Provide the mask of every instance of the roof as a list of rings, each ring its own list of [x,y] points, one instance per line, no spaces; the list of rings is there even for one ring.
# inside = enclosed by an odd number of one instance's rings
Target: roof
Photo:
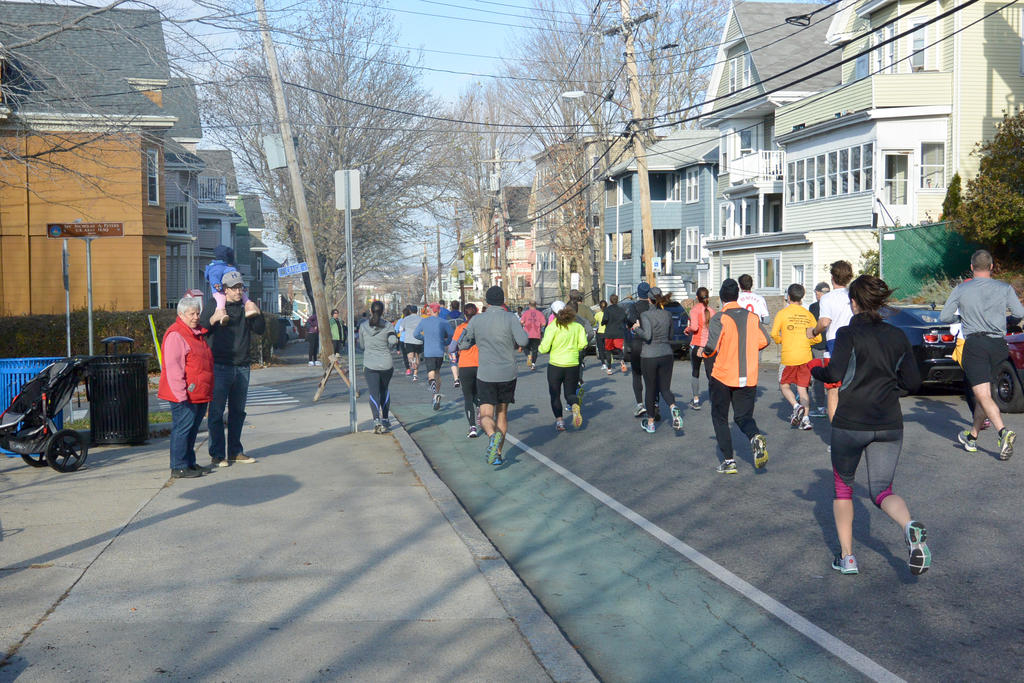
[[[178,121],[168,132],[169,136],[176,139],[186,139],[197,140],[202,138],[202,131],[195,84],[191,79],[179,78],[171,78],[163,92],[163,111],[168,114],[177,117]]]
[[[163,109],[140,91],[150,86],[158,91],[170,77],[160,13],[152,10],[120,9],[103,10],[87,6],[1,2],[0,7],[0,44],[3,48],[3,102],[16,112],[59,114],[67,113],[140,116],[147,115],[164,116]]]
[[[739,2],[733,8],[760,82],[768,81],[764,86],[766,90],[779,89],[813,92],[838,84],[841,79],[839,61],[841,57],[838,51],[822,55],[827,49],[826,36],[830,23],[828,13],[820,13],[812,17],[812,24],[804,29],[786,23],[785,18],[821,10],[824,6],[817,3]],[[813,56],[817,57],[811,63],[783,76],[785,71]],[[823,73],[803,80],[798,84],[786,86],[793,81],[805,77],[826,66],[831,67]],[[774,76],[780,77],[769,81]]]
[[[172,166],[176,166],[190,171],[197,172],[202,170],[205,166],[203,160],[195,154],[173,139],[165,139],[164,151],[165,164],[169,171]]]
[[[228,150],[204,149],[195,152],[205,162],[207,167],[201,175],[211,177],[224,177],[226,181],[226,195],[238,195],[238,186],[233,163],[232,153]]]
[[[240,200],[242,204],[242,212],[246,220],[247,225],[250,230],[262,230],[266,228],[264,217],[259,199],[256,195],[244,195]]]
[[[717,153],[719,134],[718,130],[703,130],[685,129],[674,132],[665,138],[647,147],[646,155],[649,171],[660,171],[675,170],[701,163],[717,160]],[[637,168],[635,155],[629,161],[617,165],[608,170],[608,176],[617,176]]]

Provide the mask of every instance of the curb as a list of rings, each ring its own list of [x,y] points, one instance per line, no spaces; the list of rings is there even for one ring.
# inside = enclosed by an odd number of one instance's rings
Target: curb
[[[551,678],[557,682],[594,682],[598,680],[580,655],[465,510],[454,494],[437,475],[422,452],[403,426],[392,424],[392,432],[404,452],[407,461],[433,501],[469,550],[480,571],[488,582],[511,620],[515,623],[539,662]]]

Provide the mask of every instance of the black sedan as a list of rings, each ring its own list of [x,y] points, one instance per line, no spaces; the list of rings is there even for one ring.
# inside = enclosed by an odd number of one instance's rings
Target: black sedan
[[[952,359],[952,353],[955,348],[955,336],[950,330],[950,325],[939,322],[939,310],[924,306],[905,306],[901,307],[885,307],[880,312],[885,321],[903,331],[912,346],[915,359],[923,382],[929,384],[949,384],[963,382],[963,369]]]

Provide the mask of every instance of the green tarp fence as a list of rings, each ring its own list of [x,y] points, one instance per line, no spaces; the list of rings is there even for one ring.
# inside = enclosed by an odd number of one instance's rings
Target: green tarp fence
[[[979,246],[966,242],[960,234],[948,229],[945,222],[886,229],[882,239],[882,277],[891,288],[895,289],[895,298],[902,299],[915,296],[927,281],[955,278],[962,276],[969,271],[970,256]]]

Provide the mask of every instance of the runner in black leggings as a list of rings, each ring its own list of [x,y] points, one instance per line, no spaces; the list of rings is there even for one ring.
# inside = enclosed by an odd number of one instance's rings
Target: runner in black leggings
[[[632,372],[632,386],[636,407],[635,405],[634,417],[640,417],[647,412],[644,402],[643,393],[643,385],[641,355],[643,345],[643,341],[630,333],[626,342],[627,348]],[[650,287],[647,283],[640,283],[637,288],[637,300],[629,309],[626,322],[628,332],[639,320],[641,314],[650,308],[648,298]]]
[[[479,402],[477,391],[478,350],[475,345],[466,350],[458,350],[458,343],[468,323],[478,312],[477,306],[472,303],[467,303],[463,310],[466,320],[458,326],[453,334],[453,338],[448,348],[449,352],[458,354],[458,370],[460,384],[464,398],[464,411],[469,427],[467,438],[474,438],[478,437],[477,412]]]
[[[814,377],[825,383],[844,382],[832,423],[831,458],[833,464],[835,497],[833,505],[836,527],[841,549],[831,566],[843,574],[858,574],[858,566],[852,551],[853,522],[852,483],[862,455],[867,462],[869,491],[874,503],[902,527],[909,552],[910,573],[923,574],[932,563],[924,525],[912,519],[904,499],[892,492],[892,485],[903,441],[903,422],[899,399],[901,391],[914,392],[920,385],[920,377],[912,350],[903,332],[883,322],[878,312],[892,293],[883,280],[863,274],[849,285],[849,294],[854,315],[849,325],[839,330],[829,366],[812,368]],[[848,369],[852,370],[852,377],[847,376]]]
[[[659,404],[659,397],[669,405],[672,416],[672,427],[677,430],[682,429],[682,416],[676,404],[674,395],[671,390],[671,381],[674,359],[672,349],[669,343],[672,326],[671,315],[663,309],[670,299],[671,294],[663,294],[659,288],[655,287],[650,289],[649,295],[650,309],[640,314],[640,320],[632,326],[633,335],[643,341],[641,364],[642,373],[646,391],[645,396],[647,419],[640,424],[647,433],[655,433],[655,419]]]
[[[389,428],[389,413],[390,401],[389,384],[393,374],[393,359],[391,351],[398,345],[398,339],[392,326],[383,319],[384,305],[382,301],[372,301],[371,306],[371,316],[363,320],[359,328],[358,340],[363,349],[363,361],[371,408],[374,420],[374,433],[386,433]]]

